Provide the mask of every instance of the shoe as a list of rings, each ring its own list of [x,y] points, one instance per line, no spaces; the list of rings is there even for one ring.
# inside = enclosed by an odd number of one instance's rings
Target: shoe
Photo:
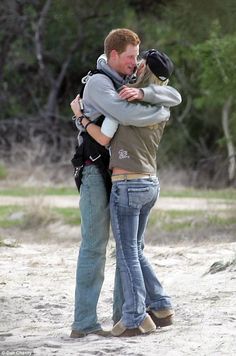
[[[173,324],[174,320],[174,313],[173,309],[162,309],[160,310],[149,310],[148,313],[157,327],[165,327]]]
[[[81,338],[91,334],[93,334],[104,337],[108,337],[111,336],[111,332],[110,331],[102,330],[104,329],[100,329],[98,330],[87,332],[80,331],[74,330],[71,331],[70,338]]]
[[[121,320],[119,322],[115,324],[111,331],[111,334],[116,337],[128,337],[141,335],[148,334],[155,331],[156,329],[155,323],[154,323],[149,315],[146,316],[146,317],[138,327],[136,328],[129,329],[125,327]]]

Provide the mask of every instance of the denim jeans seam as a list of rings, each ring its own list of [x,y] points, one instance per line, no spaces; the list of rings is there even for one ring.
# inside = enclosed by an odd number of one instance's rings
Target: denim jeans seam
[[[116,202],[114,204],[114,209],[116,212],[115,216],[116,230],[117,234],[114,233],[114,237],[117,242],[117,238],[120,246],[119,249],[121,252],[121,256],[119,259],[117,256],[117,264],[120,260],[120,258],[123,258],[124,265],[128,275],[130,282],[132,293],[133,303],[134,309],[137,309],[137,301],[134,294],[133,289],[134,284],[130,270],[126,260],[123,248],[121,237],[121,232],[119,228],[120,224],[119,217],[119,207],[117,199]],[[121,318],[124,323],[125,326],[129,326],[130,325],[126,325],[126,320],[123,316],[123,311],[122,314],[122,318]],[[134,321],[135,320],[131,320],[133,321],[130,321],[133,325]],[[118,268],[120,268],[119,264],[118,263]]]
[[[123,314],[122,312],[122,320],[125,326],[128,327],[138,327],[146,315],[144,315],[140,323],[135,322],[134,317],[134,313],[137,308],[136,290],[134,280],[133,280],[131,271],[127,262],[127,260],[125,256],[121,237],[121,232],[119,227],[122,223],[119,218],[119,204],[117,200],[117,196],[115,196],[113,210],[114,208],[115,214],[113,215],[113,219],[115,219],[116,231],[115,233],[114,231],[114,236],[117,242],[117,238],[118,240],[119,246],[119,250],[122,256],[118,257],[117,256],[117,261],[120,261],[120,259],[123,259],[124,266],[126,270],[128,278],[130,283],[129,288],[131,292],[133,309],[132,318],[127,323],[127,320]]]
[[[103,210],[108,208],[108,204],[105,198],[106,194],[102,178],[96,167],[85,167],[83,174],[83,180],[81,190],[80,208],[85,218],[82,227],[82,238],[77,266],[76,288],[74,321],[72,325],[73,329],[81,331],[91,331],[100,329],[101,327],[97,320],[97,301],[99,297],[104,278],[105,255],[107,243],[109,238],[109,217],[108,210]],[[94,232],[94,219],[96,214],[104,219]],[[98,199],[102,198],[99,200],[101,208],[99,211],[93,202],[94,199]],[[93,213],[93,208],[96,209]]]
[[[128,297],[130,298],[128,302],[130,309],[136,311],[131,315],[124,315],[124,324],[128,327],[137,327],[146,316],[146,303],[148,295],[146,292],[146,280],[147,282],[147,287],[151,297],[152,302],[152,306],[160,309],[166,307],[170,304],[170,299],[165,293],[152,268],[144,254],[140,258],[140,253],[139,249],[144,245],[143,238],[145,231],[146,223],[149,213],[159,194],[159,184],[148,181],[142,182],[137,182],[127,181],[113,183],[111,205],[110,205],[113,224],[114,236],[118,241],[120,245],[117,256],[121,259],[119,263],[123,262],[124,272],[126,269],[126,279],[122,279],[126,283],[127,283],[125,287],[129,289]],[[121,216],[130,212],[133,220],[134,228],[137,222],[138,226],[138,233],[137,237],[139,242],[138,251],[138,262],[133,254],[134,260],[131,259],[137,267],[139,261],[142,271],[143,276],[142,279],[137,268],[137,276],[127,267],[127,260],[123,257],[125,245],[123,239],[119,234],[123,233],[119,231],[122,225],[122,221],[119,221]],[[141,201],[144,201],[138,209],[141,221],[136,221],[134,212],[138,207],[129,206],[127,198],[127,187],[137,187],[145,185],[150,188],[149,198],[141,195]],[[143,279],[145,284],[145,289],[141,290],[137,300],[134,300],[132,293],[137,291],[133,277],[138,278],[138,282],[141,287]],[[126,219],[122,218],[126,225],[123,225],[125,230],[124,233],[129,235],[129,220],[126,214]],[[134,285],[134,289],[130,292],[130,287]],[[134,236],[129,240],[132,243]],[[119,193],[119,200],[118,202],[117,195]],[[117,187],[120,192],[117,193]],[[142,304],[144,298],[144,306]],[[130,233],[133,234],[131,229]],[[137,203],[139,198],[137,197]],[[131,278],[129,275],[131,272]],[[152,284],[154,281],[155,285]],[[128,265],[130,265],[129,260]]]

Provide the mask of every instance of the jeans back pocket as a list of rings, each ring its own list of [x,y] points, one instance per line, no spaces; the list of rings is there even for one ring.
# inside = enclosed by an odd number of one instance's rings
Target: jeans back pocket
[[[155,195],[156,188],[152,186],[141,186],[139,187],[133,187],[128,188],[128,198],[129,206],[135,208],[140,208],[146,204],[152,202],[156,194]]]

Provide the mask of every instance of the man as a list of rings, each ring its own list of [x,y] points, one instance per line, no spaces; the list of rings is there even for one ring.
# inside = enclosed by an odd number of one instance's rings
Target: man
[[[74,320],[72,327],[71,337],[75,338],[80,337],[93,333],[106,337],[109,333],[103,330],[97,320],[97,304],[104,278],[104,273],[106,254],[106,248],[109,236],[109,206],[104,183],[101,175],[95,164],[91,161],[85,163],[80,191],[81,230],[82,238],[77,265]],[[104,42],[104,50],[108,63],[100,62],[100,69],[108,75],[98,74],[89,77],[85,87],[83,96],[84,112],[91,120],[95,120],[102,114],[113,118],[123,125],[132,125],[142,127],[169,120],[169,110],[161,106],[144,106],[139,104],[135,106],[122,99],[129,99],[131,95],[123,91],[121,97],[117,94],[117,89],[126,84],[136,67],[140,41],[136,33],[127,29],[116,29],[109,33]],[[144,100],[148,102],[154,100],[153,104],[158,104],[159,96],[165,95],[165,88],[133,89],[132,98]],[[121,286],[118,273],[116,274],[114,292],[113,318],[114,324],[120,319],[123,301]],[[159,321],[157,317],[157,326]]]

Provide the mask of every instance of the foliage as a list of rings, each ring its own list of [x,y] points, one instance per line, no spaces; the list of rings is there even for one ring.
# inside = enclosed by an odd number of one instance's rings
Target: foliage
[[[80,81],[87,71],[95,67],[97,58],[103,50],[103,39],[112,28],[127,27],[138,32],[142,41],[141,49],[156,47],[168,53],[174,61],[175,71],[170,83],[182,93],[183,103],[171,111],[171,119],[165,131],[159,151],[158,166],[174,165],[195,171],[197,186],[220,186],[226,184],[224,176],[227,163],[227,139],[222,130],[221,117],[226,98],[235,91],[236,35],[235,30],[236,4],[234,0],[223,2],[219,0],[210,0],[206,3],[195,0],[148,1],[119,0],[112,3],[102,0],[59,0],[2,0],[0,4],[0,22],[1,26],[0,41],[1,48],[0,59],[0,103],[1,107],[0,122],[0,148],[9,149],[10,141],[31,139],[33,143],[38,132],[40,139],[45,136],[49,149],[53,142],[54,150],[49,150],[55,155],[55,150],[68,151],[67,140],[63,140],[61,131],[72,137],[72,131],[65,126],[50,138],[51,122],[66,120],[71,117],[70,102],[80,88]],[[235,146],[236,128],[235,99],[233,99],[229,120],[230,135]],[[19,119],[32,125],[32,118],[43,125],[35,130],[19,129],[14,120]],[[18,132],[6,142],[10,135],[6,125],[6,120],[14,123],[9,130]]]
[[[201,104],[204,105],[210,105],[212,108],[217,107],[221,107],[229,96],[236,91],[236,77],[234,74],[236,70],[236,32],[225,36],[221,35],[222,31],[217,22],[215,25],[215,29],[213,29],[209,39],[202,43],[195,46],[193,50],[197,60],[200,64],[199,69],[199,73],[201,89],[204,93]]]
[[[4,19],[4,29],[0,38],[2,43],[8,42],[4,55],[4,69],[2,73],[3,81],[1,87],[3,94],[0,98],[5,109],[1,111],[2,118],[29,115],[42,110],[47,105],[48,97],[57,84],[61,86],[57,90],[57,107],[60,111],[60,116],[69,111],[69,106],[67,101],[70,91],[78,90],[80,79],[88,69],[95,66],[96,57],[102,52],[104,36],[111,27],[115,27],[126,19],[125,12],[125,0],[111,6],[103,1],[86,1],[86,6],[83,1],[72,0],[54,1],[46,0],[24,1],[4,0],[0,6],[2,11],[1,20]],[[64,75],[61,82],[57,80],[65,64],[72,66]],[[9,33],[11,33],[11,42],[9,43]]]

